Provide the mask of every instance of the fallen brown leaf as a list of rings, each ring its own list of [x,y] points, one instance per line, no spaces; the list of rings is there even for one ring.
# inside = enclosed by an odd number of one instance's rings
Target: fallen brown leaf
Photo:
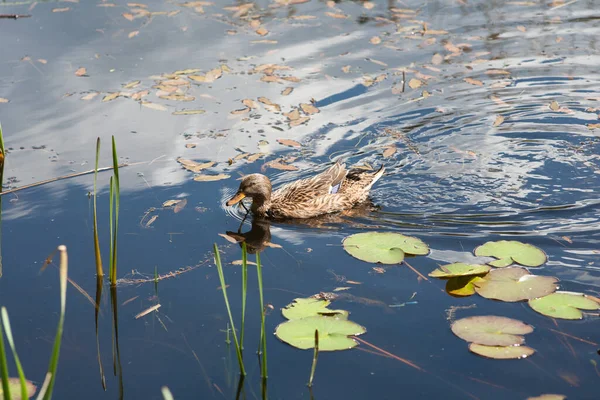
[[[128,38],[132,38],[138,35],[139,35],[139,31],[133,31],[128,34]]]
[[[557,101],[552,101],[549,106],[552,111],[557,111],[561,108],[560,107]]]
[[[349,16],[341,13],[325,12],[325,16],[326,15],[333,18],[340,19],[347,19],[348,17]]]
[[[251,99],[245,99],[241,102],[246,106],[252,109],[256,109],[259,108],[258,103]]]
[[[477,86],[484,86],[483,82],[482,81],[471,78],[465,78],[464,81],[469,84]]]
[[[416,89],[424,85],[422,81],[418,79],[413,78],[408,82],[408,86],[413,89]]]
[[[375,36],[370,39],[370,42],[374,45],[380,44],[382,40],[381,39],[380,37],[376,36]]]
[[[317,113],[321,112],[320,111],[318,108],[311,104],[305,103],[301,103],[300,106],[304,113],[308,114],[306,115],[311,115]]]
[[[383,155],[384,158],[388,158],[392,156],[392,155],[396,153],[397,149],[395,146],[391,146],[389,147],[388,147],[384,150]]]
[[[66,7],[62,8],[53,8],[52,11],[54,13],[62,12],[66,12],[70,10],[70,7]]]
[[[501,115],[497,115],[493,124],[494,127],[496,127],[500,125],[504,122],[505,118]]]
[[[224,174],[217,174],[215,175],[197,175],[192,179],[195,181],[201,182],[216,181],[230,178],[230,175]]]
[[[97,96],[100,93],[96,92],[92,92],[87,94],[82,97],[81,96],[81,100],[86,100],[84,101],[90,100]]]
[[[156,103],[142,101],[140,104],[145,107],[155,110],[160,111],[167,111],[167,109],[164,105]]]
[[[186,169],[193,172],[198,173],[203,170],[211,167],[215,165],[216,163],[217,162],[211,161],[203,163],[198,163],[192,160],[186,159],[180,157],[175,160],[178,162]]]
[[[87,72],[86,68],[84,67],[80,67],[75,71],[75,75],[80,77],[85,76],[86,76]]]
[[[173,112],[172,115],[191,115],[202,114],[206,112],[205,110],[199,109],[184,109],[182,110],[178,110]]]
[[[309,121],[310,119],[310,117],[306,116],[305,117],[301,117],[295,120],[289,122],[290,127],[293,127],[301,125]]]
[[[286,96],[292,93],[293,89],[292,87],[286,87],[281,93],[282,96]]]
[[[299,147],[303,146],[298,142],[290,139],[277,139],[277,142],[283,145],[293,147]]]

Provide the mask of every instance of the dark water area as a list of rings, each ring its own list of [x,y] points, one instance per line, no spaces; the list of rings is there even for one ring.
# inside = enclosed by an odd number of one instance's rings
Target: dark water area
[[[408,264],[424,276],[442,264],[479,261],[472,249],[490,240],[520,240],[545,250],[549,261],[531,273],[558,277],[560,289],[600,297],[600,102],[599,11],[595,1],[437,1],[339,2],[279,0],[251,3],[225,2],[0,2],[0,14],[30,14],[30,18],[0,19],[0,116],[6,149],[3,191],[93,168],[96,138],[102,138],[101,166],[111,165],[110,138],[114,134],[121,162],[132,164],[121,169],[117,303],[123,387],[125,399],[161,399],[161,386],[168,386],[176,399],[236,398],[238,368],[234,348],[225,343],[228,319],[213,258],[213,242],[220,248],[235,321],[240,314],[241,249],[218,234],[253,229],[241,210],[223,205],[237,190],[240,176],[257,172],[268,174],[275,186],[320,172],[337,159],[353,165],[386,166],[386,173],[370,192],[373,206],[305,222],[275,222],[252,231],[256,240],[268,237],[276,246],[262,249],[268,359],[267,396],[272,399],[311,399],[307,384],[313,353],[283,344],[271,333],[285,320],[279,311],[294,299],[349,286],[330,307],[349,310],[351,320],[367,328],[361,340],[419,366],[419,370],[364,343],[349,351],[320,353],[312,394],[315,399],[522,399],[547,393],[563,394],[569,399],[596,399],[600,380],[600,324],[597,310],[576,321],[555,320],[536,313],[525,302],[505,303],[474,296],[459,298],[447,295],[444,280],[424,279],[406,265],[384,266],[358,261],[343,250],[341,241],[351,234],[375,230],[397,232],[422,238],[431,248],[430,255],[407,258]],[[58,321],[59,293],[57,261],[39,273],[45,259],[61,243],[69,249],[69,277],[93,298],[96,286],[92,226],[93,175],[84,175],[2,195],[0,305],[8,309],[17,348],[27,377],[39,387],[44,379]],[[66,322],[54,398],[119,399],[119,380],[113,376],[111,304],[107,282],[102,300],[99,330],[101,356],[108,390],[101,387],[96,348],[94,305],[71,284],[68,289]],[[450,332],[450,322],[473,315],[497,315],[518,319],[536,328],[525,340],[537,353],[523,360],[490,360],[469,352],[467,343]],[[263,398],[256,352],[259,341],[260,315],[255,268],[250,267],[245,356],[248,373],[240,398]],[[108,265],[108,185],[110,170],[99,175],[98,219],[103,256]],[[216,162],[198,175],[226,174],[225,179],[200,183],[176,159]],[[186,198],[187,206],[176,213],[163,202]],[[136,320],[135,315],[158,303],[160,309]],[[154,284],[154,273],[172,276]],[[281,139],[296,141],[300,147],[280,144]],[[189,115],[176,115],[181,110],[203,110]],[[315,106],[319,112],[306,112],[301,105]]]

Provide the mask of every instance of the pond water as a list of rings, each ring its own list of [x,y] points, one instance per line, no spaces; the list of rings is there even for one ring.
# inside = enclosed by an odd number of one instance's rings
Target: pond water
[[[14,188],[93,169],[96,137],[102,138],[100,166],[111,166],[110,137],[114,134],[121,162],[121,187],[117,302],[122,384],[113,375],[111,302],[105,288],[99,323],[99,342],[107,389],[102,388],[97,356],[93,303],[69,285],[65,331],[54,398],[103,398],[161,399],[160,388],[168,385],[176,399],[236,397],[238,370],[234,349],[225,343],[228,319],[212,254],[213,242],[221,249],[234,317],[240,314],[240,248],[217,234],[238,230],[244,214],[223,204],[237,189],[241,175],[262,171],[278,184],[314,174],[339,159],[350,165],[386,166],[386,173],[370,192],[374,206],[315,221],[254,226],[253,234],[282,246],[262,249],[264,297],[270,308],[266,320],[268,359],[268,399],[309,399],[308,380],[313,351],[293,349],[271,334],[284,319],[279,310],[297,298],[349,286],[331,306],[351,311],[350,318],[368,329],[361,339],[389,353],[387,357],[364,342],[353,350],[320,354],[312,396],[323,399],[368,398],[522,399],[547,393],[563,394],[570,399],[598,399],[600,330],[598,311],[579,321],[554,320],[532,311],[526,303],[495,302],[476,295],[462,298],[448,296],[442,280],[424,279],[406,265],[386,266],[366,263],[349,256],[340,245],[349,234],[374,230],[399,232],[421,238],[433,249],[429,255],[408,259],[410,266],[425,276],[441,264],[474,261],[473,249],[488,240],[518,240],[538,246],[548,254],[548,262],[532,273],[558,277],[561,289],[600,297],[600,156],[600,15],[595,1],[330,1],[280,0],[255,2],[75,1],[52,2],[0,1],[0,14],[30,15],[19,19],[0,18],[0,116],[7,150],[2,200],[0,304],[9,310],[17,347],[28,378],[40,387],[47,368],[59,312],[58,273],[54,266],[39,272],[48,254],[59,244],[68,245],[70,279],[93,297],[96,285],[92,225],[92,175],[77,176],[9,193]],[[465,342],[451,333],[451,321],[474,315],[499,315],[518,319],[536,327],[526,341],[537,353],[524,360],[490,360],[470,353]],[[245,341],[248,374],[239,398],[261,398],[260,371],[255,355],[261,319],[255,271],[251,268]],[[103,254],[108,265],[108,171],[99,174],[99,229]],[[226,174],[217,181],[200,182],[176,160],[180,158],[214,163],[199,175]],[[187,199],[180,213],[161,205],[171,199]],[[136,320],[135,314],[160,303],[159,310]],[[176,276],[153,283],[155,270],[162,275],[180,271]],[[241,228],[244,233],[253,228],[248,218]],[[389,355],[414,362],[416,369]]]

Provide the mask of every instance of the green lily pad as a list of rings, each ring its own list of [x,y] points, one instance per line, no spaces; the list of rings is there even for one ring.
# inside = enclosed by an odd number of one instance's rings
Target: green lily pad
[[[596,310],[600,309],[600,304],[581,293],[559,291],[540,298],[532,299],[528,302],[532,309],[539,313],[550,317],[575,320],[583,318],[583,313],[579,310]]]
[[[461,319],[454,322],[451,326],[452,332],[457,336],[466,341],[488,346],[508,346],[519,345],[525,342],[522,335],[533,332],[533,327],[520,321],[509,318],[497,316],[474,316]]]
[[[532,299],[545,296],[556,291],[557,278],[553,277],[532,275],[525,268],[510,268],[493,270],[489,273],[480,281],[474,283],[476,292],[483,297],[508,302],[513,302]]]
[[[417,238],[391,232],[365,232],[352,235],[344,239],[343,244],[344,249],[352,256],[363,261],[374,263],[393,264],[401,263],[404,259],[405,254],[418,255],[427,255],[429,252],[429,248],[424,242]]]
[[[21,400],[21,389],[20,382],[19,378],[8,378],[8,384],[10,389],[12,400]],[[25,380],[28,398],[33,398],[37,388],[30,380]],[[4,398],[3,397],[4,392],[0,383],[0,397]]]
[[[293,302],[281,310],[284,317],[290,320],[320,315],[328,315],[337,314],[340,318],[347,319],[348,311],[344,310],[332,310],[327,308],[331,301],[311,298],[296,298]]]
[[[529,397],[525,400],[565,400],[567,397],[565,395],[555,394],[544,394],[542,395],[533,397]]]
[[[535,350],[527,346],[487,346],[474,343],[469,344],[469,350],[474,353],[488,358],[497,359],[520,359],[528,357],[534,354]]]
[[[463,276],[477,275],[484,274],[490,271],[491,268],[487,265],[472,264],[460,263],[455,263],[442,266],[428,274],[430,277],[441,278],[449,278]]]
[[[536,267],[544,264],[547,260],[546,254],[540,249],[532,245],[516,241],[510,241],[503,240],[499,241],[490,241],[476,248],[474,252],[475,256],[492,256],[500,259],[491,262],[488,264],[498,267],[505,267],[515,262],[521,265],[531,267]]]
[[[446,285],[446,290],[450,295],[463,297],[466,296],[472,296],[475,292],[475,288],[474,284],[478,282],[484,280],[478,276],[461,276],[448,279]]]
[[[358,345],[357,341],[347,336],[355,336],[365,333],[366,329],[362,326],[348,320],[335,317],[319,316],[310,317],[290,320],[277,326],[275,333],[279,339],[297,348],[304,349],[314,348],[315,334],[315,330],[319,330],[319,351],[330,351],[350,349]]]

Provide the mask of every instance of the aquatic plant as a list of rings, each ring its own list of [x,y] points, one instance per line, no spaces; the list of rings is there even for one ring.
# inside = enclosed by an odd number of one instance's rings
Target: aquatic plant
[[[10,400],[13,398],[11,394],[11,389],[20,388],[20,395],[14,398],[26,399],[31,398],[35,392],[35,387],[31,382],[27,381],[14,343],[9,317],[6,308],[2,307],[1,313],[2,321],[0,325],[0,376],[2,380],[2,394],[4,400]],[[59,270],[60,292],[60,307],[59,320],[48,369],[45,379],[36,400],[51,400],[56,376],[64,325],[66,306],[66,294],[68,270],[68,258],[66,246],[62,245],[58,247],[60,256]],[[19,386],[15,386],[13,378],[9,378],[8,366],[4,344],[4,332],[11,349],[19,377]]]
[[[97,222],[97,182],[98,168],[100,148],[100,139],[98,136],[96,144],[96,152],[94,174],[93,201],[93,226],[94,244],[96,267],[96,273],[98,277],[102,278],[104,274],[103,270],[100,247],[99,242],[99,236]]]
[[[217,269],[220,281],[222,291],[229,319],[229,323],[231,326],[232,334],[234,339],[234,343],[240,369],[240,374],[245,377],[246,373],[244,366],[240,342],[237,335],[229,301],[227,291],[221,260],[218,248],[215,242],[213,246],[215,262]]]
[[[115,140],[113,135],[112,138],[113,175],[110,180],[110,206],[109,210],[110,226],[110,255],[109,270],[110,282],[112,286],[116,286],[117,274],[117,247],[118,225],[120,202],[119,166]]]

